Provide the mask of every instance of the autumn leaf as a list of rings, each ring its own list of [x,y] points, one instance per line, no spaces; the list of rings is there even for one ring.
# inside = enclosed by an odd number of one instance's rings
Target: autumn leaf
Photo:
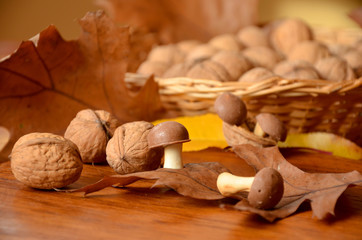
[[[257,171],[265,167],[271,167],[278,170],[284,179],[284,194],[281,200],[273,210],[262,210],[251,207],[245,199],[236,204],[235,208],[240,210],[252,212],[258,214],[269,221],[273,221],[277,218],[284,218],[294,213],[304,201],[309,201],[313,212],[313,215],[319,219],[323,219],[329,214],[334,215],[334,209],[338,198],[346,189],[349,185],[357,185],[362,186],[362,176],[359,172],[355,171],[347,173],[308,173],[301,170],[289,163],[282,155],[279,151],[278,147],[260,148],[249,145],[240,145],[232,147],[236,154],[243,159]]]
[[[34,42],[30,40],[22,42],[16,52],[0,62],[0,123],[10,131],[11,138],[9,143],[1,153],[1,157],[7,157],[16,139],[27,133],[36,131],[41,132],[51,132],[57,134],[63,134],[68,124],[78,111],[86,108],[107,110],[115,115],[121,123],[139,119],[148,120],[155,119],[156,112],[161,111],[162,107],[159,98],[157,84],[150,78],[145,87],[135,94],[131,95],[128,91],[123,78],[127,68],[127,58],[129,50],[129,28],[121,27],[116,24],[102,11],[87,14],[79,22],[82,28],[82,32],[78,40],[70,41],[65,41],[54,26],[50,26],[39,34]],[[149,103],[144,101],[139,105],[140,99],[148,99]]]
[[[141,179],[156,180],[153,187],[160,186],[171,188],[183,196],[191,197],[197,199],[215,200],[225,198],[219,192],[216,185],[216,181],[219,174],[223,172],[229,172],[226,168],[219,163],[213,162],[206,162],[204,163],[190,163],[185,165],[183,169],[170,169],[162,168],[152,171],[139,172],[123,175],[117,175],[107,176],[95,183],[76,190],[72,190],[69,192],[83,192],[87,194],[91,193],[116,184],[120,186],[125,186],[135,182]]]

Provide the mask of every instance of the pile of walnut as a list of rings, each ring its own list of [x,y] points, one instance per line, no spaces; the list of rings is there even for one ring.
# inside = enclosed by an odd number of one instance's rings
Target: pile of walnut
[[[311,28],[301,20],[295,19],[287,19],[274,21],[263,27],[249,26],[242,29],[236,34],[226,34],[217,36],[204,43],[192,40],[179,42],[179,43],[154,47],[149,54],[147,60],[140,65],[137,72],[144,75],[152,75],[165,78],[184,77],[218,80],[223,82],[230,81],[255,82],[264,80],[273,76],[277,76],[287,79],[322,79],[336,81],[356,79],[362,76],[362,38],[352,46],[336,44],[328,46],[315,40]]]
[[[115,117],[107,111],[86,109],[77,113],[76,117],[71,121],[63,137],[50,133],[32,133],[22,136],[15,144],[10,155],[12,172],[17,180],[30,187],[41,189],[55,189],[64,187],[78,180],[83,168],[83,163],[108,163],[117,173],[122,174],[158,169],[164,154],[164,167],[173,168],[183,168],[181,156],[183,142],[190,141],[188,133],[184,126],[176,122],[170,121],[159,124],[155,126],[151,123],[144,121],[131,122],[120,125]]]

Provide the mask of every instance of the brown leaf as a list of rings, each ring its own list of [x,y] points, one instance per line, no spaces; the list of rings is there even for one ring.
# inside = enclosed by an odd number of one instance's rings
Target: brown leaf
[[[144,29],[145,32],[153,32],[157,33],[162,42],[165,43],[186,39],[196,39],[205,41],[213,36],[225,33],[235,32],[244,26],[255,24],[257,19],[257,5],[258,1],[252,0],[246,0],[242,1],[236,0],[230,0],[226,1],[220,0],[150,0],[101,0],[96,2],[108,11],[111,16],[118,22],[122,23],[126,23],[138,29]]]
[[[161,108],[157,87],[152,79],[146,85],[135,97],[130,95],[123,80],[127,67],[127,58],[129,50],[129,29],[125,27],[120,27],[101,11],[93,13],[88,13],[79,21],[82,28],[82,33],[79,39],[75,41],[64,41],[54,26],[50,26],[39,34],[37,42],[29,41],[24,41],[15,53],[0,62],[0,122],[12,133],[10,142],[1,154],[3,157],[8,155],[13,144],[20,136],[33,131],[63,134],[66,127],[79,110],[87,108],[107,110],[115,115],[121,123],[139,119],[153,120],[157,111]],[[141,99],[152,99],[152,101],[137,104]]]
[[[279,151],[278,147],[260,148],[249,145],[240,145],[232,147],[236,154],[243,159],[257,171],[265,167],[271,167],[277,169],[283,177],[284,181],[284,193],[283,197],[274,210],[262,210],[251,207],[245,199],[236,204],[235,208],[240,210],[249,211],[260,215],[269,221],[273,221],[277,218],[284,218],[294,213],[304,201],[310,201],[313,214],[319,219],[323,219],[329,214],[334,215],[334,209],[338,198],[346,189],[349,185],[357,185],[362,186],[362,176],[359,172],[355,171],[347,173],[307,173],[290,164],[282,155]]]
[[[152,186],[162,186],[171,188],[182,195],[198,199],[216,200],[225,198],[219,192],[216,185],[216,181],[219,174],[223,172],[229,172],[226,168],[219,163],[212,162],[204,163],[194,163],[186,164],[183,169],[170,169],[162,168],[152,171],[139,172],[123,175],[114,175],[105,177],[96,183],[76,190],[71,190],[71,192],[83,192],[86,194],[91,193],[116,184],[120,186],[125,186],[135,182],[141,179],[156,180],[155,184]]]

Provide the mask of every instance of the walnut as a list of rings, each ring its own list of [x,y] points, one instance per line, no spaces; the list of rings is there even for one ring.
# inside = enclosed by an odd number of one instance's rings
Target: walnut
[[[107,155],[107,161],[112,168],[119,174],[124,174],[142,171],[154,170],[159,167],[163,153],[162,149],[159,148],[155,149],[149,149],[148,146],[147,138],[149,131],[153,128],[153,124],[143,121],[137,121],[124,124],[117,128],[113,137],[108,143],[106,151]]]
[[[328,44],[327,46],[330,52],[334,55],[341,56],[346,53],[354,49],[352,47],[348,45],[336,43],[332,43],[334,44]]]
[[[152,49],[148,55],[147,60],[151,62],[158,62],[163,63],[169,66],[173,64],[182,62],[184,60],[185,56],[185,55],[177,46],[173,44],[168,44],[170,45],[163,45],[157,46]]]
[[[75,144],[69,140],[57,135],[49,133],[30,133],[19,138],[12,149],[11,158],[11,168],[15,178],[27,186],[40,189],[51,189],[64,187],[78,180],[81,174],[83,167],[79,150]]]
[[[154,75],[159,77],[163,75],[168,69],[169,68],[169,64],[165,64],[164,62],[158,62],[146,60],[147,61],[143,62],[139,67],[138,66],[137,73],[148,76],[149,75]]]
[[[218,35],[209,40],[208,44],[215,48],[220,50],[239,51],[244,48],[243,46],[237,39],[233,34],[221,34],[223,35]]]
[[[191,67],[196,63],[192,62],[185,62],[183,63],[179,63],[172,66],[167,70],[165,72],[162,77],[166,78],[181,77],[186,77],[187,73]]]
[[[238,80],[240,82],[259,82],[267,79],[272,77],[276,77],[276,75],[271,71],[265,68],[259,67],[255,67],[257,68],[253,68],[242,75]]]
[[[315,67],[317,70],[322,79],[330,80],[333,81],[337,81],[350,80],[355,79],[355,75],[352,68],[350,67],[346,61],[338,57],[330,57],[328,58],[320,59],[320,60],[316,62]]]
[[[190,70],[189,70],[186,76],[192,78],[204,79],[217,80],[224,82],[231,81],[231,78],[226,69],[220,64],[211,60],[207,60],[196,63]]]
[[[249,26],[242,28],[237,34],[237,38],[243,45],[247,47],[262,46],[269,46],[269,42],[266,34],[264,30],[256,26]]]
[[[252,65],[241,53],[228,51],[222,51],[212,56],[211,60],[218,63],[224,67],[227,71],[231,78],[231,81],[237,81],[240,76],[247,71],[253,67]]]
[[[118,120],[111,114],[105,111],[101,110],[96,110],[86,109],[77,113],[76,117],[72,120],[66,130],[64,137],[70,140],[75,143],[78,147],[80,151],[81,156],[84,163],[99,163],[106,162],[106,146],[109,139],[113,136],[114,132],[118,125]]]
[[[186,55],[190,52],[196,47],[202,44],[199,41],[195,40],[183,40],[185,41],[181,41],[176,44],[177,48]]]
[[[349,51],[341,56],[352,68],[354,71],[357,77],[362,77],[362,52],[356,51]]]
[[[281,58],[273,49],[263,46],[257,46],[255,47],[251,47],[246,49],[241,53],[256,67],[263,67],[271,70],[281,59]]]
[[[202,44],[198,46],[197,46],[194,48],[187,54],[186,59],[187,62],[191,62],[208,59],[209,58],[215,54],[218,50],[210,45],[208,44]]]
[[[355,49],[358,49],[356,50],[362,53],[362,39],[358,39],[360,40],[356,41],[355,46],[354,44]]]
[[[285,55],[295,46],[299,43],[305,41],[314,39],[311,28],[307,24],[301,20],[297,19],[287,19],[277,24],[277,26],[270,32],[270,40],[271,44],[276,51],[284,55]]]
[[[285,60],[286,61],[279,62],[274,68],[274,73],[286,79],[320,79],[320,77],[316,69],[309,63],[304,61],[298,60],[291,61]]]
[[[313,64],[319,60],[320,59],[325,58],[331,56],[331,54],[329,50],[324,44],[314,41],[305,41],[300,43],[293,47],[289,53],[287,53],[287,58],[290,60],[302,60]]]

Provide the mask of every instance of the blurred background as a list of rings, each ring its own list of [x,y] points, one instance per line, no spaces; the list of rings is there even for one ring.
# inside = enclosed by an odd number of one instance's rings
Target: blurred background
[[[91,11],[99,9],[95,0],[0,0],[0,41],[19,41],[29,39],[51,24],[55,25],[65,39],[76,39],[81,31],[76,19],[82,18],[87,11]],[[362,6],[362,0],[263,0],[259,0],[258,18],[260,22],[266,22],[276,18],[287,17],[298,17],[303,19],[312,25],[339,28],[358,28],[357,24],[349,18],[347,14],[352,10]]]

